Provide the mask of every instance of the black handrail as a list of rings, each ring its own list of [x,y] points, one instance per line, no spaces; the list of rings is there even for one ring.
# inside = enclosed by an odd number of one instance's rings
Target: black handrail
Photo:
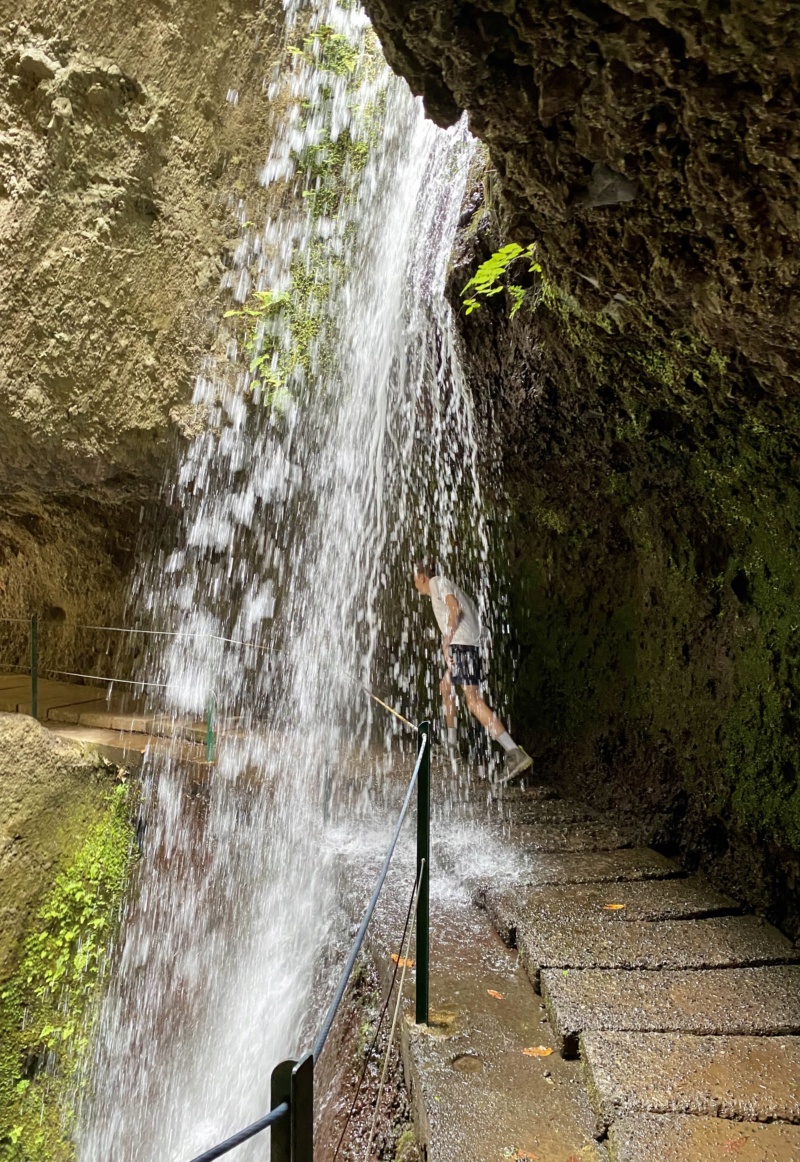
[[[337,989],[312,1050],[315,1063],[319,1058],[323,1049],[345,991],[356,960],[365,939],[367,929],[378,901],[411,799],[426,749],[429,744],[429,736],[423,733],[415,766],[399,818],[374,890],[342,972]]]
[[[426,721],[418,727],[419,744],[415,766],[396,825],[373,892],[350,950],[332,1001],[310,1054],[299,1062],[285,1061],[273,1070],[273,1101],[276,1101],[276,1078],[278,1090],[277,1096],[290,1095],[290,1100],[281,1102],[266,1116],[190,1162],[211,1162],[277,1122],[288,1112],[290,1116],[288,1135],[278,1151],[277,1162],[295,1158],[295,1141],[302,1139],[299,1156],[310,1158],[313,1152],[313,1072],[331,1030],[379,898],[415,788],[419,783],[420,795],[420,810],[424,815],[424,831],[427,837],[430,785],[430,723]],[[429,851],[423,857],[420,871],[420,834],[418,830],[417,873],[420,881],[429,877]],[[428,936],[427,915],[418,937],[427,944]],[[427,969],[427,948],[418,957],[419,964]],[[425,988],[425,1010],[423,1019],[427,1023],[427,988]],[[423,778],[419,777],[426,759]],[[273,1139],[273,1157],[276,1151],[276,1144]],[[425,897],[427,911],[427,891]]]
[[[212,1162],[277,1122],[290,1112],[288,1102],[282,1102],[266,1115],[246,1128],[238,1132],[218,1145],[191,1160],[191,1162]]]

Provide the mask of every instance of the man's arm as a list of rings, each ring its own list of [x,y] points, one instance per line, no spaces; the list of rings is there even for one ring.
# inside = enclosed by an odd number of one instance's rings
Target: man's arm
[[[448,615],[448,625],[447,632],[443,634],[442,641],[444,655],[446,663],[449,667],[451,663],[450,652],[450,645],[463,616],[463,612],[459,602],[454,595],[450,594],[445,597]]]

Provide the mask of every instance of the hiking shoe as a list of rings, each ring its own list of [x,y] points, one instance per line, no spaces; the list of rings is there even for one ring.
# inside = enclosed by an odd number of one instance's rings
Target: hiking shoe
[[[533,762],[530,756],[526,753],[522,747],[517,746],[507,754],[505,769],[496,782],[505,784],[517,778],[531,767]]]

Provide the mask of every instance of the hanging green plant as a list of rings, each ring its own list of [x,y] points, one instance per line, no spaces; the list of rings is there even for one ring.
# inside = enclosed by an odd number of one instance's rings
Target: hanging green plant
[[[535,256],[535,242],[523,247],[516,243],[510,243],[493,253],[478,269],[461,292],[467,316],[471,314],[481,306],[478,295],[487,298],[507,291],[511,299],[510,317],[514,317],[521,308],[530,288],[505,281],[508,270],[512,263],[520,259],[528,260],[528,272],[542,274],[542,268]],[[465,297],[472,291],[471,297]]]

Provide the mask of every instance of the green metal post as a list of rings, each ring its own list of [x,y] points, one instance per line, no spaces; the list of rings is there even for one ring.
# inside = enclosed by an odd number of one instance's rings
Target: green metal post
[[[212,764],[214,760],[215,745],[214,738],[214,714],[215,704],[213,695],[211,695],[208,702],[206,722],[206,737],[207,763]]]
[[[417,878],[419,882],[419,893],[417,906],[416,973],[416,1012],[415,1017],[417,1025],[427,1025],[429,1021],[429,964],[430,942],[429,891],[430,845],[430,770],[431,724],[428,719],[418,725],[418,751],[425,744],[424,754],[420,766],[418,781],[417,840]]]
[[[314,1055],[310,1053],[296,1064],[292,1072],[291,1085],[290,1117],[291,1123],[291,1162],[313,1162],[314,1146],[314,1117],[313,1100],[314,1078]]]
[[[31,716],[37,719],[38,715],[38,618],[35,614],[31,616],[30,631],[31,659]]]
[[[273,1070],[271,1076],[271,1110],[286,1101],[290,1107],[290,1114],[282,1118],[271,1127],[271,1148],[270,1152],[271,1162],[291,1162],[291,1121],[292,1075],[296,1064],[295,1060],[286,1060],[277,1065]]]

